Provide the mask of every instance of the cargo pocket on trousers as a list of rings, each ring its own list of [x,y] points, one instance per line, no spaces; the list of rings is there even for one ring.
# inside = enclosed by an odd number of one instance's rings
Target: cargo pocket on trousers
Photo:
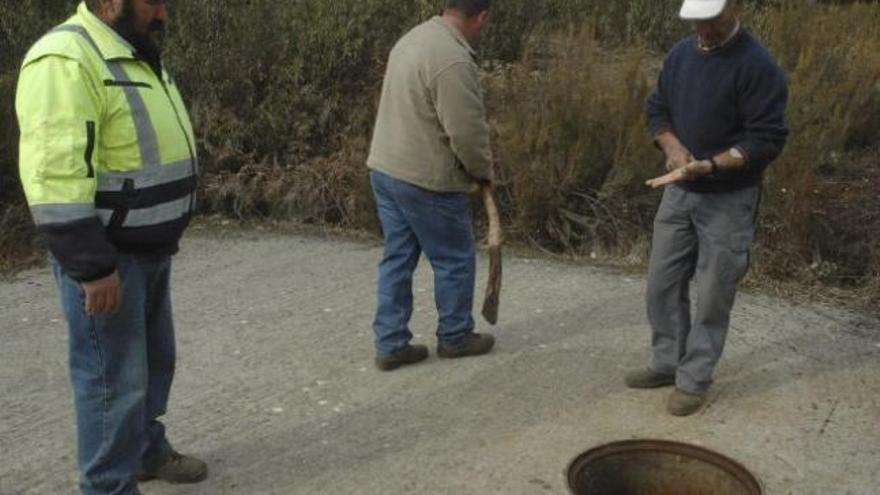
[[[729,258],[725,264],[724,277],[725,282],[733,284],[737,284],[744,278],[748,271],[750,263],[750,255],[753,236],[748,234],[734,234],[730,236],[728,248],[728,253]]]

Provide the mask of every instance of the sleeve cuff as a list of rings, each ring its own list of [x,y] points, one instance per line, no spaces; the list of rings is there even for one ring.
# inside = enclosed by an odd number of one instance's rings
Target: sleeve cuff
[[[664,151],[658,140],[660,135],[667,132],[673,132],[671,127],[665,126],[667,127],[660,127],[655,131],[652,132],[652,141],[655,147],[659,150]]]
[[[107,277],[113,274],[117,270],[117,266],[115,264],[111,267],[108,267],[101,271],[91,273],[87,276],[83,277],[75,278],[76,281],[83,283],[93,282]]]
[[[745,162],[745,168],[749,168],[751,164],[750,154],[743,145],[736,145],[731,149],[737,150],[741,154],[743,159]]]

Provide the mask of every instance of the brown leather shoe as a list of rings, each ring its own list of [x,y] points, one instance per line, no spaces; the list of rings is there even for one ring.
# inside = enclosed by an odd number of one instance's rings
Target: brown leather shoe
[[[426,346],[420,345],[408,345],[405,348],[392,355],[383,357],[377,355],[375,362],[377,368],[383,371],[390,371],[406,365],[414,364],[425,360],[428,356],[428,350]]]
[[[148,471],[144,470],[138,476],[138,481],[143,482],[158,479],[175,484],[184,484],[197,483],[205,480],[208,475],[208,471],[206,463],[196,458],[180,454],[173,451],[166,461],[157,467]]]
[[[442,358],[457,358],[482,355],[489,353],[494,346],[495,340],[491,334],[485,334],[471,333],[464,338],[461,342],[455,345],[438,344],[437,351],[438,356]]]

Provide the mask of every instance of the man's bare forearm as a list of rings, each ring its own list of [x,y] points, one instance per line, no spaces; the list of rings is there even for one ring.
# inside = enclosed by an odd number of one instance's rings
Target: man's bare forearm
[[[667,154],[673,149],[680,148],[684,148],[684,146],[675,134],[670,130],[664,130],[656,135],[655,140],[660,148]]]

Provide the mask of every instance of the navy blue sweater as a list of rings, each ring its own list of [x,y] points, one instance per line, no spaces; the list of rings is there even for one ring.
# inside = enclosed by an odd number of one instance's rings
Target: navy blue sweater
[[[733,172],[721,172],[682,184],[693,192],[719,192],[737,190],[760,182],[765,168],[782,153],[788,134],[785,117],[788,94],[786,75],[765,48],[747,31],[743,30],[725,46],[709,53],[699,50],[696,34],[684,39],[671,50],[664,64],[656,89],[648,100],[647,111],[649,126],[653,136],[670,129],[697,159],[708,159],[734,147],[738,148],[747,159],[747,169]]]

